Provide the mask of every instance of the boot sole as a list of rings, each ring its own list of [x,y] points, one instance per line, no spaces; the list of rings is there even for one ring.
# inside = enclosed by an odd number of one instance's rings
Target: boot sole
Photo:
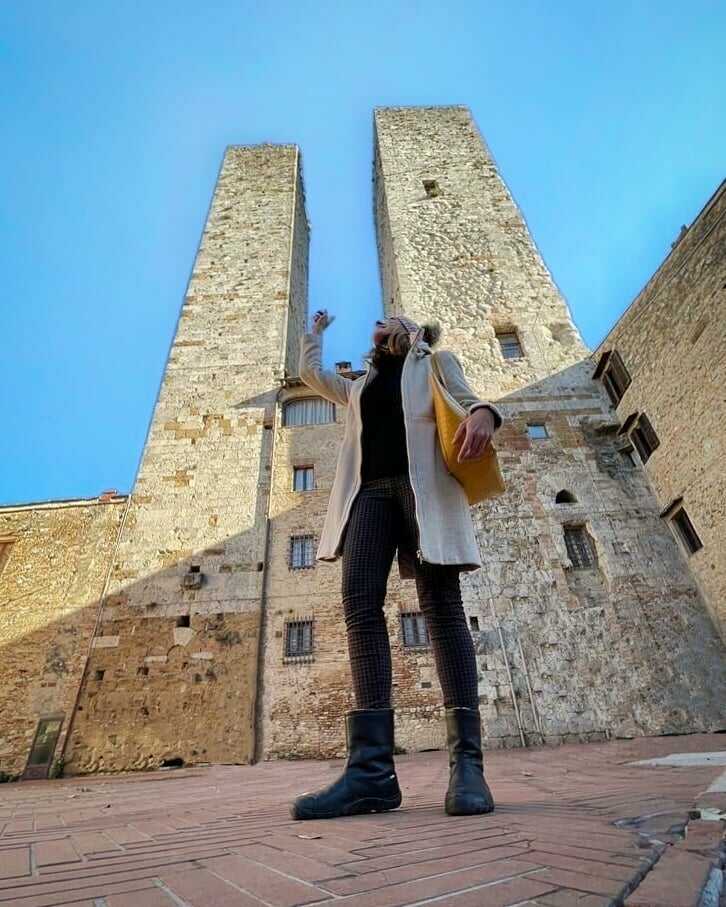
[[[482,804],[481,806],[453,805],[445,803],[445,813],[450,816],[484,815],[494,812],[495,808],[495,804]]]
[[[294,820],[301,820],[329,819],[356,815],[385,812],[397,809],[401,804],[401,797],[393,799],[365,798],[353,802],[343,811],[335,812],[311,811],[297,810],[294,803],[289,812]]]

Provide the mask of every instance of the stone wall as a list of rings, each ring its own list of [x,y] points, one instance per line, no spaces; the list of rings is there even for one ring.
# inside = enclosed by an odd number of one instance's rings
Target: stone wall
[[[150,768],[169,760],[245,762],[253,757],[260,605],[264,574],[273,413],[280,380],[290,366],[291,344],[306,307],[307,233],[297,147],[268,145],[227,149],[176,331],[133,492],[128,519],[120,542],[69,749],[70,772]]]
[[[55,752],[60,754],[90,645],[100,599],[126,503],[121,495],[102,500],[83,500],[0,508],[0,613],[0,772],[16,776],[24,770],[39,719],[49,717],[64,718]]]
[[[726,480],[722,463],[726,462],[726,400],[723,389],[726,384],[726,186],[723,183],[600,346],[596,354],[617,350],[633,380],[616,410],[622,422],[634,412],[645,412],[661,443],[644,466],[663,509],[680,497],[704,547],[687,558],[716,624],[726,641]]]

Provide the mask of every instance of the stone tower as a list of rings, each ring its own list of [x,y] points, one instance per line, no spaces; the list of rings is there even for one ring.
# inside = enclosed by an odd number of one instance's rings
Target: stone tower
[[[382,108],[374,113],[374,156],[375,212],[384,309],[390,313],[402,311],[418,321],[437,320],[442,326],[445,345],[456,353],[482,396],[498,397],[584,359],[587,352],[564,302],[531,237],[522,215],[507,189],[467,107],[438,108]],[[503,361],[496,334],[515,334],[525,356]]]
[[[267,546],[272,423],[280,380],[296,369],[298,340],[306,310],[308,242],[299,150],[293,146],[230,147],[226,153],[185,298],[135,484],[118,543],[66,754],[71,772],[156,767],[165,760],[243,762],[252,757],[261,599]]]
[[[672,732],[723,727],[726,721],[718,691],[725,687],[722,650],[694,582],[664,521],[644,470],[638,468],[618,433],[620,426],[567,309],[466,107],[378,109],[374,116],[374,197],[384,308],[442,324],[442,346],[456,352],[479,395],[496,400],[508,418],[496,441],[509,491],[499,499],[473,508],[485,567],[461,580],[478,652],[481,705],[488,745],[520,745],[528,742],[599,739],[613,735]],[[421,733],[415,722],[403,735],[414,748]]]

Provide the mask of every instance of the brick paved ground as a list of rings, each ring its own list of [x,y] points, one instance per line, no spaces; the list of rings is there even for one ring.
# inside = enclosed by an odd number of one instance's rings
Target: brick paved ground
[[[395,907],[399,905],[432,904],[459,907],[593,907],[624,902],[629,907],[686,907],[695,903],[717,860],[722,822],[692,819],[685,839],[681,831],[695,803],[714,810],[726,808],[726,793],[703,793],[724,770],[724,766],[686,767],[634,767],[627,762],[679,752],[726,752],[726,736],[701,735],[488,754],[488,773],[499,807],[491,816],[450,818],[441,809],[447,774],[445,753],[430,753],[398,758],[405,807],[394,813],[314,823],[291,822],[286,807],[294,793],[331,779],[341,763],[277,762],[248,767],[213,766],[152,773],[3,785],[0,789],[0,904],[24,907],[180,907],[251,907],[262,904],[284,907],[322,903],[345,907]]]

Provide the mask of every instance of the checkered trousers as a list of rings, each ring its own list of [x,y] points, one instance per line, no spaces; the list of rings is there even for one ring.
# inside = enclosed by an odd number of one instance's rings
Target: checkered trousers
[[[375,479],[363,484],[355,500],[345,532],[342,555],[342,594],[352,675],[357,709],[390,708],[392,672],[389,640],[383,608],[389,574],[397,548],[412,552],[414,562],[418,541],[414,496],[408,474]],[[446,707],[463,706],[478,709],[477,673],[473,643],[462,606],[458,566],[421,563],[416,562],[416,588],[420,607],[425,617]]]

